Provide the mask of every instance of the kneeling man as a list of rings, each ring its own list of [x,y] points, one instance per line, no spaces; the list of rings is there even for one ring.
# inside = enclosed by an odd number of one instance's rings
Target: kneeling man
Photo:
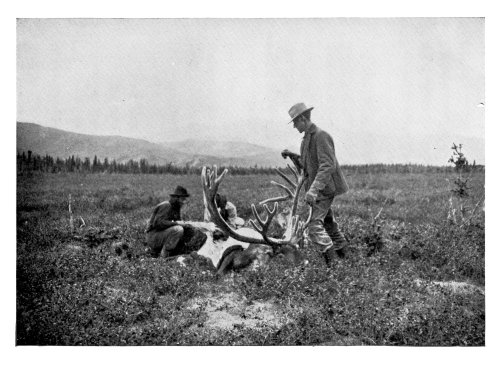
[[[186,202],[188,197],[190,196],[185,188],[181,186],[177,186],[174,192],[170,196],[170,200],[162,202],[156,206],[150,219],[146,231],[147,236],[146,239],[152,255],[156,257],[159,255],[164,258],[169,257],[171,252],[175,250],[182,239],[184,235],[184,228],[177,222],[181,220],[181,208]]]

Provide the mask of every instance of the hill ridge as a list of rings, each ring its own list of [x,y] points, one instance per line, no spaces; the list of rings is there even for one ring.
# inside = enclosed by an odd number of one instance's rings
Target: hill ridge
[[[173,143],[156,143],[141,139],[116,135],[112,136],[92,135],[67,131],[30,122],[17,122],[17,152],[30,150],[41,155],[47,154],[54,157],[66,158],[73,155],[83,158],[96,156],[101,159],[106,158],[120,162],[135,160],[146,159],[149,163],[160,164],[172,163],[178,165],[184,165],[188,164],[192,166],[209,165],[220,165],[246,167],[257,166],[265,167],[284,166],[284,161],[277,150],[244,142],[200,141],[196,143],[177,142]],[[204,147],[219,146],[216,150],[220,153],[203,153]],[[190,150],[183,148],[175,148],[181,146],[190,146]],[[239,144],[242,148],[236,148]]]

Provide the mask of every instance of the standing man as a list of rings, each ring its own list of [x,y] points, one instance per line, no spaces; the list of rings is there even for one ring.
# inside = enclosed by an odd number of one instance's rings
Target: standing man
[[[283,158],[289,157],[304,168],[306,194],[305,199],[308,204],[312,206],[312,215],[308,230],[309,239],[321,247],[327,265],[331,266],[336,255],[342,258],[345,256],[345,247],[347,243],[335,220],[331,206],[334,198],[348,191],[348,187],[346,181],[336,157],[334,145],[332,137],[312,123],[310,118],[313,107],[309,108],[303,103],[296,103],[289,111],[293,127],[297,129],[299,133],[304,133],[299,155],[286,150],[281,151]]]
[[[184,235],[184,228],[177,222],[181,220],[181,209],[186,202],[188,197],[190,196],[185,188],[181,186],[177,186],[174,192],[170,196],[170,200],[162,202],[155,207],[152,216],[150,217],[146,233],[147,244],[151,250],[152,255],[156,257],[159,255],[164,258],[169,257],[170,253],[177,247]]]

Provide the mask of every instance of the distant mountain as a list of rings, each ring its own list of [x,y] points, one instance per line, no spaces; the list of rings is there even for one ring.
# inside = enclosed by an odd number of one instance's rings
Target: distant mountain
[[[150,163],[161,164],[172,163],[183,166],[187,164],[194,166],[208,165],[252,167],[256,165],[264,167],[286,166],[286,161],[282,159],[279,150],[243,142],[188,140],[178,142],[154,143],[139,139],[116,136],[98,136],[74,133],[30,123],[17,122],[17,151],[21,152],[30,150],[39,155],[47,154],[55,157],[66,158],[72,155],[92,158],[96,156],[102,160],[106,157],[121,163],[131,160],[145,159]],[[346,131],[334,136],[337,155],[341,164],[400,163],[411,163],[435,165],[449,165],[447,162],[452,152],[450,148],[453,142],[463,144],[465,156],[471,161],[475,160],[480,164],[485,164],[485,139],[451,134],[445,138],[435,135],[390,135],[359,133],[354,134]],[[292,151],[298,152],[298,147]]]
[[[229,162],[230,165],[245,166],[252,166],[256,165],[263,166],[286,166],[285,162],[281,156],[281,150],[277,150],[267,147],[244,142],[228,141],[207,141],[190,139],[188,140],[173,142],[164,142],[161,145],[167,148],[173,149],[186,154],[196,156],[211,156]]]
[[[248,143],[244,143],[231,141],[207,141],[191,139],[182,141],[176,142],[168,142],[162,143],[163,146],[174,149],[187,154],[200,155],[206,155],[229,158],[236,156],[243,156],[247,157],[265,155],[271,155],[280,152],[270,148]]]
[[[188,164],[192,166],[211,165],[215,164],[219,165],[249,167],[257,165],[262,167],[277,166],[285,166],[285,162],[281,157],[279,151],[243,142],[226,142],[196,141],[192,140],[179,142],[158,144],[139,139],[129,138],[118,136],[98,136],[75,133],[47,127],[32,123],[17,122],[17,152],[30,150],[37,154],[43,155],[47,154],[54,157],[66,158],[73,155],[83,158],[88,157],[92,159],[95,155],[102,160],[106,157],[110,160],[115,160],[121,163],[131,160],[145,159],[150,163],[160,164],[171,163],[182,165]]]

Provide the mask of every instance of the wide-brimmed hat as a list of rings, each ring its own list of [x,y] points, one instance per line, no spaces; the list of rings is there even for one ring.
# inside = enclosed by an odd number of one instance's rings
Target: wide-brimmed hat
[[[290,108],[289,112],[288,112],[291,118],[292,119],[288,122],[290,123],[294,121],[293,120],[302,114],[315,108],[313,107],[308,108],[304,103],[297,103]]]
[[[174,192],[170,194],[170,196],[181,197],[188,197],[190,196],[185,188],[181,186],[177,186],[174,191]]]

